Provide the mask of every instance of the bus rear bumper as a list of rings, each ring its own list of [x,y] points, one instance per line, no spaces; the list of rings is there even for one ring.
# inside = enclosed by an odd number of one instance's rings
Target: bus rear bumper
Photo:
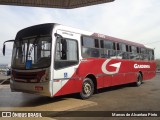
[[[38,94],[40,95],[52,97],[51,94],[52,96],[51,92],[52,94],[50,87],[51,89],[50,85],[51,81],[40,83],[27,83],[17,82],[13,80],[10,80],[10,87],[12,92],[21,92],[34,94]]]

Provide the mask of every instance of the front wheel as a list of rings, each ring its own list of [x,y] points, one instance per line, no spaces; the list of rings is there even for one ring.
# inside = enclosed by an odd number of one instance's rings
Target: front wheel
[[[82,91],[80,93],[80,97],[83,99],[87,99],[93,95],[94,90],[94,86],[93,81],[89,78],[85,78],[82,85]]]
[[[142,84],[142,80],[143,80],[142,76],[139,72],[138,75],[137,80],[135,84],[136,86],[140,86]]]

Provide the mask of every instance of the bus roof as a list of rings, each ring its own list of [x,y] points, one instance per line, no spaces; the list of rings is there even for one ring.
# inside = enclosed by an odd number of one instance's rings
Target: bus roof
[[[138,47],[142,47],[146,48],[147,47],[142,44],[130,41],[118,38],[113,37],[106,35],[99,34],[97,33],[93,33],[92,36],[95,37],[101,38],[107,40],[115,42],[122,43],[129,45],[138,46]]]
[[[77,33],[88,36],[95,37],[99,39],[102,39],[111,41],[115,42],[122,43],[133,46],[135,46],[143,48],[147,48],[152,49],[151,47],[148,47],[140,43],[138,43],[122,39],[114,37],[112,37],[110,36],[97,33],[95,33],[83,30],[70,27],[59,24],[56,24],[65,30],[69,32],[69,31],[72,32]]]
[[[19,37],[23,37],[20,35],[28,34],[28,31],[30,34],[30,31],[33,35],[33,31],[37,33],[36,30],[39,29],[38,31],[40,31],[40,28],[48,28],[50,29],[54,27],[52,26],[55,26],[62,30],[66,31],[80,34],[88,36],[95,37],[99,39],[107,40],[119,43],[123,43],[128,45],[140,47],[145,48],[152,49],[154,49],[150,47],[142,44],[126,40],[114,37],[112,37],[110,36],[97,33],[95,33],[79,29],[78,29],[71,27],[56,23],[44,23],[46,24],[33,25],[35,26],[28,27],[21,30],[17,33]],[[43,29],[42,31],[44,31]]]

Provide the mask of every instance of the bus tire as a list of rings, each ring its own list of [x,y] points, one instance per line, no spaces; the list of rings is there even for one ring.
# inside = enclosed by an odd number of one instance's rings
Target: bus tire
[[[85,78],[82,85],[82,91],[80,93],[80,97],[83,99],[87,99],[91,97],[93,95],[94,91],[94,85],[93,81],[89,78]]]
[[[138,72],[137,80],[135,84],[138,88],[142,83],[142,79],[143,81],[142,75],[139,73]]]

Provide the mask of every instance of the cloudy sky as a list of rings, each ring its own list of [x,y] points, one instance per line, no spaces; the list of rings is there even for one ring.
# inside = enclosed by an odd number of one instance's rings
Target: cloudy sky
[[[0,50],[2,50],[2,43],[6,40],[14,39],[17,32],[21,29],[30,26],[43,23],[58,23],[88,31],[100,33],[119,38],[128,40],[145,44],[155,48],[156,58],[160,58],[160,4],[160,0],[115,0],[115,2],[92,6],[88,7],[84,7],[75,9],[70,9],[66,10],[64,9],[46,8],[28,7],[12,6],[8,6],[0,5]],[[12,46],[11,44],[7,44],[6,56],[4,57],[2,56],[2,52],[0,52],[0,63],[11,63],[11,58]]]

